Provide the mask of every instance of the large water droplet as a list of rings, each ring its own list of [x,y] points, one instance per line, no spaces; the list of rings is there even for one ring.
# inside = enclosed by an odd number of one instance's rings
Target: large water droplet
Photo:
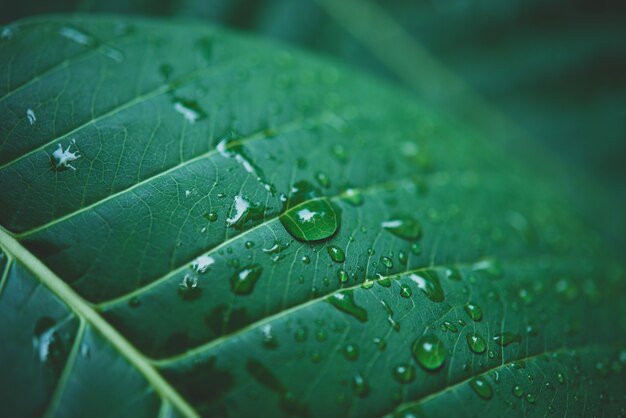
[[[446,352],[443,344],[435,335],[424,335],[415,341],[412,347],[412,353],[416,361],[423,367],[428,370],[435,370],[442,366],[446,358]]]
[[[468,346],[472,352],[479,354],[485,353],[487,346],[485,341],[482,336],[475,332],[469,332],[466,336],[466,341],[467,339]]]
[[[445,298],[445,296],[436,271],[432,270],[427,270],[417,273],[413,273],[408,276],[424,293],[429,299],[435,302],[442,302]]]
[[[493,397],[493,390],[491,386],[484,377],[477,377],[470,380],[469,385],[478,396],[483,399],[488,400]]]
[[[499,345],[503,347],[505,347],[512,343],[517,343],[521,342],[521,337],[519,334],[515,334],[510,332],[505,332],[497,334],[492,339]]]
[[[327,251],[333,262],[341,263],[345,261],[345,255],[344,251],[340,248],[336,246],[327,246]]]
[[[339,214],[330,201],[326,198],[321,198],[306,202],[290,209],[280,216],[280,221],[287,231],[296,239],[303,242],[318,241],[326,239],[330,237],[337,231],[340,221]]]
[[[349,290],[346,291],[338,292],[331,295],[326,298],[326,301],[332,305],[339,310],[344,312],[354,317],[362,322],[366,322],[368,319],[368,312],[363,308],[357,305],[356,304],[353,297],[353,291]]]
[[[408,240],[414,240],[420,237],[421,231],[421,226],[419,222],[412,218],[407,216],[399,216],[392,219],[386,221],[381,224],[382,227],[397,236],[403,239]]]
[[[230,280],[231,286],[231,290],[235,293],[239,295],[247,295],[253,292],[254,287],[262,272],[262,266],[254,264],[246,267],[234,273]]]

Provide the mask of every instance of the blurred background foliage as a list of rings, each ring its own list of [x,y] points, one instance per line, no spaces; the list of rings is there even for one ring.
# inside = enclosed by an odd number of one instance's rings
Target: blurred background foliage
[[[621,249],[626,243],[626,180],[626,2],[603,0],[415,0],[105,0],[37,0],[8,3],[2,0],[2,24],[35,14],[71,12],[98,12],[201,19],[290,43],[337,59],[347,64],[385,77],[441,108],[494,131],[495,136],[507,136],[521,148],[527,147],[527,133],[570,169],[565,174],[571,193],[586,204],[596,223]],[[596,194],[580,193],[581,183]],[[522,135],[512,133],[518,126]]]

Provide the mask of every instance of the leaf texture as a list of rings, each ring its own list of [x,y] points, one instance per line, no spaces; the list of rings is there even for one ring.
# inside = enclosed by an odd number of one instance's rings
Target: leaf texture
[[[203,25],[108,17],[67,16],[35,19],[17,23],[0,43],[0,214],[3,275],[0,302],[1,410],[12,416],[84,417],[113,416],[445,416],[451,407],[473,415],[501,416],[511,409],[534,417],[548,413],[615,416],[624,408],[625,312],[617,297],[625,290],[622,267],[606,257],[602,240],[580,220],[554,183],[530,169],[525,156],[510,155],[493,141],[387,85],[303,53]],[[429,369],[416,352],[423,335],[440,341],[440,366]],[[317,224],[308,223],[322,208],[325,214]],[[311,228],[294,235],[298,222]]]

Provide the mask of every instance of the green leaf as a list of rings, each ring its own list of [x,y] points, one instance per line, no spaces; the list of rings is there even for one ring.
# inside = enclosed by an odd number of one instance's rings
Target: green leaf
[[[0,298],[1,415],[64,417],[133,416],[356,416],[407,415],[447,416],[453,411],[499,416],[508,411],[542,416],[548,412],[616,416],[624,406],[626,351],[623,267],[608,258],[602,240],[579,219],[555,183],[526,165],[524,156],[510,155],[493,141],[389,86],[306,54],[203,25],[108,17],[71,16],[42,18],[13,24],[0,42],[0,233],[2,280]]]

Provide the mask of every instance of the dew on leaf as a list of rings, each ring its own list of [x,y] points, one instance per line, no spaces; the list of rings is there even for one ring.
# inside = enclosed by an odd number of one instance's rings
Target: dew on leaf
[[[446,277],[451,280],[456,281],[460,281],[461,279],[461,275],[458,269],[453,267],[445,269],[445,273]]]
[[[315,179],[320,186],[326,188],[330,187],[330,180],[328,176],[323,172],[320,171],[315,174]]]
[[[526,401],[532,404],[535,403],[536,399],[534,395],[530,393],[527,393],[525,397]]]
[[[341,263],[345,261],[345,254],[343,250],[336,246],[332,245],[327,247],[327,251],[333,262]]]
[[[311,260],[309,256],[305,255],[304,254],[301,258],[301,261],[305,264],[310,264],[311,262]]]
[[[467,303],[464,307],[464,310],[469,317],[474,321],[479,321],[482,319],[483,313],[482,315],[482,310],[477,304],[473,303],[469,302],[471,303]]]
[[[381,275],[382,274],[377,273],[376,276],[375,282],[379,285],[383,287],[387,288],[391,287],[391,281],[390,277]]]
[[[390,257],[383,256],[379,258],[384,267],[389,268],[389,269],[393,267],[393,262]]]
[[[341,196],[342,199],[350,204],[350,205],[355,206],[360,206],[364,203],[364,198],[361,192],[357,189],[350,188],[345,190]]]
[[[487,400],[491,399],[493,396],[493,390],[490,384],[484,378],[479,376],[470,380],[469,384],[473,391],[481,398]]]
[[[477,354],[481,354],[485,352],[487,347],[486,343],[483,337],[479,334],[475,332],[469,332],[466,336],[467,344],[471,351]]]
[[[503,274],[502,268],[500,264],[496,259],[492,258],[488,258],[474,263],[472,267],[475,272],[483,273],[485,275],[490,278],[495,279],[501,278]]]
[[[350,315],[354,317],[358,320],[365,323],[368,319],[368,312],[363,308],[359,306],[355,303],[353,295],[353,291],[348,290],[346,291],[338,292],[327,296],[325,300],[337,309]]]
[[[359,350],[357,345],[353,344],[346,344],[343,349],[343,353],[345,358],[350,361],[355,361],[358,359],[359,355]]]
[[[272,184],[268,182],[264,173],[252,160],[247,154],[242,144],[237,141],[233,136],[230,135],[219,142],[216,148],[220,155],[226,158],[232,158],[243,167],[245,171],[253,176],[263,187],[267,191],[274,195],[275,193],[275,188]]]
[[[298,342],[305,342],[308,336],[308,330],[305,326],[297,328],[294,334],[294,339]]]
[[[201,274],[205,273],[211,265],[213,265],[215,261],[214,258],[205,254],[198,257],[192,261],[191,267],[196,273]]]
[[[63,37],[84,46],[87,46],[95,44],[95,40],[89,35],[75,28],[64,26],[59,30],[59,34]]]
[[[408,240],[414,240],[420,237],[421,231],[421,226],[419,222],[412,218],[407,216],[399,216],[392,219],[385,221],[381,224],[382,227],[393,234],[403,239]]]
[[[411,252],[415,255],[420,255],[422,252],[422,247],[420,243],[416,242],[411,245]]]
[[[291,208],[280,216],[280,221],[288,233],[296,239],[300,241],[307,242],[318,241],[330,238],[337,231],[340,221],[339,214],[330,201],[326,198],[320,198],[314,200],[308,201],[298,206]]]
[[[252,292],[257,281],[260,277],[262,272],[262,267],[259,265],[254,264],[254,265],[247,266],[233,274],[230,281],[231,289],[235,294],[242,295],[248,295]]]
[[[435,335],[424,335],[416,340],[413,344],[412,349],[412,353],[415,359],[421,366],[427,370],[435,370],[442,366],[446,358],[446,354],[444,345]]]
[[[398,260],[401,265],[406,266],[408,262],[408,258],[406,253],[404,251],[400,250],[398,253]]]
[[[337,276],[340,283],[345,283],[349,280],[349,276],[347,272],[345,270],[341,269],[337,271]]]
[[[408,285],[404,284],[402,284],[400,288],[400,296],[404,298],[410,298],[412,294],[412,290],[411,289]]]
[[[408,364],[399,364],[393,368],[392,373],[395,380],[402,384],[410,383],[414,380],[415,376],[415,369],[412,365]]]
[[[356,373],[353,377],[352,384],[353,382],[353,390],[355,394],[359,397],[366,397],[369,393],[370,389],[368,384],[364,377],[360,373]]]
[[[512,391],[513,395],[519,398],[521,398],[524,394],[524,389],[519,385],[515,385],[512,387]]]
[[[521,336],[517,334],[509,332],[502,332],[504,333],[499,333],[494,336],[493,339],[497,344],[503,347],[505,347],[512,343],[517,343],[521,342]]]
[[[239,230],[243,229],[248,222],[249,221],[258,221],[262,219],[264,215],[265,209],[264,207],[258,204],[253,204],[243,196],[238,195],[234,197],[234,209],[235,213],[230,217],[226,219],[227,227],[233,227]]]
[[[204,111],[195,100],[191,100],[180,98],[174,98],[173,104],[174,110],[182,115],[188,122],[192,124],[196,122],[205,118],[206,114]]]
[[[437,274],[434,270],[427,270],[417,273],[410,273],[409,278],[416,283],[419,289],[433,302],[442,302],[445,298],[444,293],[439,281]]]
[[[262,342],[264,347],[270,349],[274,349],[278,347],[278,341],[271,324],[266,324],[261,327],[262,338]]]
[[[36,116],[33,110],[29,108],[26,113],[29,124],[32,125],[37,121]]]

